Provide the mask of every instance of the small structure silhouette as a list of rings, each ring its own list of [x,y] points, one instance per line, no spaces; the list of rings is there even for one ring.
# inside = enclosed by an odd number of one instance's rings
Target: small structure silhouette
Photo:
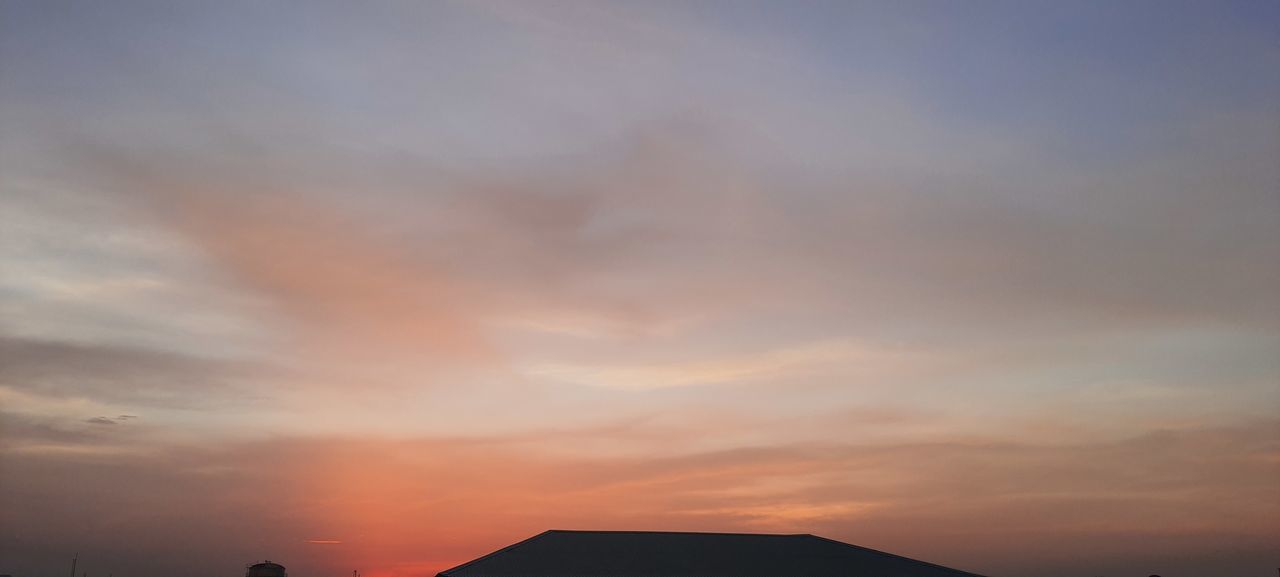
[[[263,562],[250,565],[246,567],[245,577],[287,577],[287,572],[284,566],[267,560]]]

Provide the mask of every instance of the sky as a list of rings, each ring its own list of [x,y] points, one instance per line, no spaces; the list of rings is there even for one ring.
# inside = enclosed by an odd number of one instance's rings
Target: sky
[[[811,533],[998,577],[1271,575],[1280,562],[1280,3],[1272,2],[763,2],[743,1],[121,2],[3,0],[0,14],[0,572],[19,577],[66,576],[73,555],[86,575],[232,577],[262,558],[284,563],[294,577],[424,577],[550,528]]]

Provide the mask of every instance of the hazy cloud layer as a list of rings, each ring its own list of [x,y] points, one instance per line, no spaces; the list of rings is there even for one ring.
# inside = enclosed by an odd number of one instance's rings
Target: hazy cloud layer
[[[334,563],[360,567],[371,575],[434,571],[546,527],[657,528],[692,530],[809,531],[999,574],[1069,575],[1082,570],[1121,573],[1151,563],[1162,572],[1263,571],[1276,550],[1263,536],[1276,531],[1277,422],[1265,421],[1230,428],[1170,430],[1103,443],[1049,445],[978,439],[904,444],[776,445],[670,457],[577,458],[552,455],[520,444],[439,440],[374,441],[346,439],[282,440],[214,447],[161,447],[151,454],[9,453],[5,466],[13,481],[4,486],[5,509],[33,520],[19,534],[6,536],[6,549],[32,547],[29,571],[58,557],[51,539],[62,537],[96,545],[85,556],[123,571],[141,570],[142,558],[153,568],[179,568],[194,561],[209,570],[269,553],[293,558],[298,571],[317,572]],[[58,477],[90,475],[96,481],[68,494]],[[165,554],[173,545],[188,548],[194,556],[179,560]],[[314,541],[341,541],[333,550],[313,551]],[[1070,553],[1083,548],[1096,553],[1085,561]],[[207,493],[212,502],[190,499],[192,491]],[[1021,544],[1017,553],[1005,550],[1011,538]]]
[[[17,2],[0,5],[0,410],[4,573],[34,577],[58,570],[78,550],[93,574],[168,571],[227,576],[257,557],[284,561],[297,575],[363,570],[372,577],[418,577],[551,526],[813,532],[994,574],[1250,574],[1274,568],[1280,352],[1280,80],[1273,5],[979,5],[486,2],[304,6],[236,2],[198,6]]]

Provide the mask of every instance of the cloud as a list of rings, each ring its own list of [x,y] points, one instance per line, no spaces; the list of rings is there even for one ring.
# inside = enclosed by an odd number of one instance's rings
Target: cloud
[[[661,260],[680,237],[703,235],[694,229],[711,210],[727,215],[725,201],[749,207],[752,202],[685,158],[687,151],[701,153],[702,145],[677,144],[678,133],[643,136],[607,151],[577,170],[537,169],[509,178],[387,165],[378,183],[347,182],[366,191],[362,206],[354,206],[319,188],[317,175],[334,169],[286,160],[281,150],[237,146],[234,133],[198,159],[160,154],[143,157],[115,146],[74,141],[69,147],[127,201],[152,214],[158,223],[184,235],[242,286],[269,297],[298,327],[302,340],[332,338],[347,349],[381,347],[405,353],[420,352],[438,361],[493,353],[484,325],[510,318],[544,318],[548,314],[610,319],[614,325],[646,326],[708,306],[707,289],[689,285],[690,297],[677,302],[645,302],[644,285],[630,286],[632,282],[680,282],[662,271]],[[699,196],[682,196],[680,190],[701,187]],[[342,183],[352,178],[340,171],[331,178]]]
[[[0,487],[0,500],[13,515],[6,520],[27,526],[29,545],[40,549],[69,534],[82,535],[85,511],[97,514],[82,542],[121,570],[143,558],[158,567],[191,563],[168,552],[186,543],[210,542],[197,556],[252,559],[264,546],[296,572],[333,564],[357,567],[371,575],[401,574],[404,563],[437,570],[550,527],[810,532],[997,575],[1077,567],[1060,552],[1085,548],[1097,552],[1095,571],[1126,566],[1113,539],[1140,534],[1150,542],[1134,550],[1152,552],[1175,545],[1192,567],[1223,562],[1212,543],[1235,538],[1239,555],[1221,571],[1243,571],[1267,560],[1263,536],[1277,533],[1273,482],[1278,467],[1274,420],[1229,427],[1154,431],[1118,441],[1067,444],[1031,443],[1004,438],[872,444],[814,443],[746,447],[654,457],[570,456],[531,447],[517,436],[478,444],[442,439],[373,440],[354,438],[300,439],[169,448],[146,454],[119,454],[105,462],[74,453],[10,453],[4,461],[13,481]],[[108,551],[116,541],[140,543],[147,555],[125,559]],[[342,541],[326,558],[313,558],[306,549],[318,541]],[[49,511],[32,505],[57,494],[75,506]],[[248,517],[256,522],[241,533],[224,533]],[[1022,553],[1007,553],[1008,540],[1018,539]],[[189,498],[200,487],[207,499]],[[15,546],[9,533],[0,547]]]
[[[102,416],[93,417],[85,420],[84,422],[89,424],[114,426],[119,424],[136,418],[134,415],[122,415],[114,418]]]
[[[88,398],[95,402],[135,407],[144,406],[173,408],[212,407],[243,400],[250,384],[261,380],[262,376],[279,373],[259,362],[209,358],[126,346],[37,340],[0,335],[0,386],[30,395],[51,399]],[[118,420],[135,419],[136,415],[120,414]]]
[[[0,250],[8,274],[0,281],[1,307],[6,318],[5,337],[35,340],[158,350],[201,356],[226,357],[252,357],[260,355],[266,339],[255,320],[264,317],[261,304],[227,288],[209,269],[206,260],[174,231],[147,222],[134,207],[115,196],[73,186],[56,185],[37,177],[6,180],[4,194],[8,209],[0,218],[3,239]]]
[[[601,366],[541,365],[530,367],[526,371],[530,376],[589,386],[634,390],[701,385],[732,384],[805,380],[818,370],[835,368],[837,372],[855,374],[858,381],[882,378],[889,374],[902,374],[907,366],[925,360],[906,351],[843,340],[808,343],[741,356],[645,366],[621,366],[614,364]]]
[[[4,126],[0,301],[2,522],[0,558],[20,558],[13,574],[47,574],[74,541],[120,573],[232,573],[267,549],[289,557],[297,575],[366,566],[371,577],[426,574],[551,526],[812,532],[1001,574],[1139,573],[1138,561],[1183,554],[1187,572],[1254,574],[1274,568],[1276,425],[1252,420],[1274,405],[1280,319],[1278,139],[1269,33],[1241,23],[1275,20],[1172,12],[1136,36],[1108,11],[921,16],[915,9],[747,10],[728,20],[653,6],[495,4],[305,10],[263,5],[150,10],[48,9],[31,2],[1,20]],[[1094,567],[1064,557],[1087,550]]]
[[[190,185],[179,182],[153,192],[158,205],[173,216],[173,223],[190,236],[238,281],[272,298],[279,308],[300,324],[299,336],[334,340],[339,348],[385,348],[412,353],[417,352],[439,360],[487,355],[491,352],[466,314],[466,297],[445,273],[433,271],[431,263],[418,261],[388,241],[363,232],[367,227],[349,222],[351,217],[284,192],[255,191],[251,197],[211,191],[183,196],[168,191]]]

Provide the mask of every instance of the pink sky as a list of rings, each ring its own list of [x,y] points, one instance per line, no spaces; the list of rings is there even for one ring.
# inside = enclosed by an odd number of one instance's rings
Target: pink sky
[[[178,6],[11,1],[0,6],[0,574],[24,577],[64,575],[73,554],[92,576],[182,572],[197,577],[237,577],[245,564],[270,558],[298,577],[423,577],[550,528],[812,533],[994,576],[1271,575],[1280,557],[1280,168],[1275,5],[1260,3],[1168,7],[1108,6],[821,4],[458,2],[337,6],[242,3]]]

